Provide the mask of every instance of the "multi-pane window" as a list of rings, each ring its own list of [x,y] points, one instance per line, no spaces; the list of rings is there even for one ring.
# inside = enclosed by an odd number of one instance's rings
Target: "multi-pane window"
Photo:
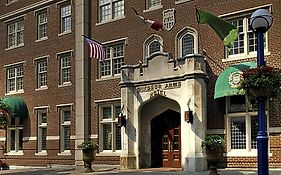
[[[8,34],[7,33],[8,38],[7,45],[8,48],[14,47],[21,46],[24,44],[24,23],[23,19],[19,19],[21,20],[14,21],[8,24],[7,26],[7,30]]]
[[[163,51],[163,44],[162,40],[163,41],[161,37],[153,35],[153,36],[150,37],[146,40],[144,46],[145,44],[145,56],[147,57],[153,54],[154,53],[158,52]]]
[[[59,55],[60,65],[60,83],[61,85],[71,83],[71,53],[69,52],[70,53],[66,53]]]
[[[226,107],[227,125],[227,146],[228,152],[239,151],[240,151],[241,154],[245,153],[245,154],[249,153],[252,149],[257,149],[257,140],[258,124],[257,109],[252,106],[248,104],[247,105],[248,101],[244,96],[231,96],[226,98],[227,108]]]
[[[42,88],[47,87],[47,59],[42,59],[38,61],[37,62],[37,88]]]
[[[257,139],[258,123],[258,116],[252,116],[251,119],[251,148],[253,149],[257,149]]]
[[[257,116],[255,115],[253,116],[249,116],[233,117],[230,119],[231,123],[230,125],[231,129],[231,149],[248,149],[246,148],[253,149],[257,149],[257,139],[258,125]],[[250,131],[249,129],[248,134],[249,132],[252,134],[248,135],[247,134],[247,125],[251,126],[250,127]]]
[[[46,151],[47,147],[46,143],[47,133],[47,109],[41,109],[37,111],[38,128],[38,152],[41,152]]]
[[[101,151],[109,151],[114,152],[117,150],[121,150],[121,129],[122,128],[118,127],[118,116],[121,110],[121,109],[120,105],[112,105],[108,106],[105,106],[101,107],[100,116],[101,136],[102,136],[101,139],[102,146]]]
[[[176,38],[177,46],[177,57],[184,57],[188,55],[194,54],[198,52],[197,41],[198,43],[196,36],[196,32],[192,29],[188,28],[184,28],[178,33]]]
[[[108,76],[113,76],[121,73],[121,67],[124,63],[124,45],[122,44],[118,44],[116,45],[110,46],[105,49],[105,59],[104,61],[100,63],[100,73],[101,77]]]
[[[148,9],[156,6],[160,6],[161,4],[161,0],[147,0],[147,7]]]
[[[60,15],[61,29],[61,33],[67,32],[71,31],[71,4],[69,3],[65,4],[64,4],[60,6]]]
[[[231,149],[246,149],[246,126],[245,117],[234,117],[230,119],[231,121]]]
[[[10,67],[12,68],[7,68],[7,93],[9,93],[21,91],[23,90],[23,78],[24,76],[23,65],[17,65],[19,66]]]
[[[245,49],[244,50],[245,40],[245,34],[246,34],[248,29],[244,29],[244,21],[246,20],[242,19],[238,19],[236,20],[231,22],[231,24],[235,25],[237,27],[238,31],[239,34],[237,39],[234,43],[232,48],[229,52],[229,55],[241,54],[244,53]]]
[[[190,34],[188,34],[184,35],[180,40],[181,46],[181,57],[183,57],[187,55],[195,53],[194,52],[194,36]]]
[[[7,128],[8,134],[7,132],[8,144],[7,151],[10,153],[15,153],[22,152],[23,146],[23,117],[21,116],[19,117],[12,117],[11,120],[10,124]]]
[[[100,16],[100,20],[101,22],[104,21],[117,18],[118,17],[124,16],[124,0],[99,0],[99,4],[100,12],[99,11]]]
[[[47,11],[46,10],[39,12],[37,15],[37,24],[38,30],[37,28],[38,32],[37,30],[38,34],[37,39],[42,39],[47,37]]]
[[[158,40],[153,40],[150,44],[149,42],[148,49],[148,54],[150,55],[156,52],[159,52],[161,48],[161,46]]]
[[[71,122],[71,108],[69,107],[63,107],[61,108],[60,109],[60,125],[61,123],[60,130],[60,148],[61,152],[64,152],[70,150],[70,140],[71,130],[70,126]]]
[[[250,16],[246,16],[246,17],[234,19],[235,20],[230,21],[230,23],[236,26],[238,30],[239,34],[231,49],[229,50],[226,49],[227,57],[232,58],[230,57],[242,55],[249,55],[254,52],[257,51],[257,38],[256,34],[252,31],[250,24]],[[267,35],[264,36],[265,49],[266,51]]]

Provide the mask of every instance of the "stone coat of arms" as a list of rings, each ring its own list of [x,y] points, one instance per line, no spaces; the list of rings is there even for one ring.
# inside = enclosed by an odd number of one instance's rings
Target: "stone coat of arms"
[[[164,10],[162,13],[163,15],[163,26],[167,31],[168,29],[168,31],[172,29],[175,23],[175,9],[173,8],[171,9]]]

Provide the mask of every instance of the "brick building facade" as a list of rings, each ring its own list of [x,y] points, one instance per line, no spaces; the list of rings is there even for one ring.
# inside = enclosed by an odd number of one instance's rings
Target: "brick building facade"
[[[255,1],[231,1],[215,0],[211,3],[203,0],[148,0],[144,1],[104,0],[97,1],[71,0],[9,0],[0,2],[0,31],[2,39],[0,43],[2,74],[0,91],[3,97],[21,96],[28,108],[28,116],[17,117],[1,135],[0,159],[10,165],[43,166],[47,164],[71,164],[82,165],[81,152],[77,147],[87,135],[100,144],[95,163],[120,164],[122,169],[166,166],[171,167],[180,167],[189,171],[195,171],[206,168],[205,152],[200,145],[206,134],[221,134],[226,140],[226,146],[224,163],[225,167],[257,167],[257,153],[255,136],[257,111],[255,107],[249,108],[244,95],[235,94],[218,96],[216,86],[225,86],[218,81],[231,66],[243,64],[256,64],[256,40],[248,25],[248,18],[256,9],[265,8],[273,14],[274,23],[265,37],[265,53],[267,65],[280,68],[279,57],[279,9],[281,2],[275,0]],[[239,39],[230,51],[226,50],[219,38],[208,25],[198,25],[196,18],[196,7],[221,17],[239,27]],[[278,102],[268,100],[268,129],[270,137],[270,167],[280,167],[280,144],[281,122]],[[82,35],[88,36],[103,44],[106,52],[106,60],[102,62],[88,58],[88,51]],[[132,7],[146,18],[161,21],[165,19],[163,31],[156,31],[145,26],[135,14]],[[125,115],[126,125],[118,128],[118,115]],[[190,110],[193,115],[193,123],[187,119]]]

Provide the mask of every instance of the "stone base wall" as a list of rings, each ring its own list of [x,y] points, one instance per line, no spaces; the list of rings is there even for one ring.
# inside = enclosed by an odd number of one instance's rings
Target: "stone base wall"
[[[270,142],[269,147],[270,147],[269,158],[269,167],[272,168],[281,168],[281,138],[280,134],[271,134],[269,138]],[[257,157],[227,157],[224,162],[224,167],[233,168],[257,168],[258,164],[258,162]]]
[[[120,168],[121,170],[132,169],[136,169],[136,156],[129,156],[127,157],[120,157]]]

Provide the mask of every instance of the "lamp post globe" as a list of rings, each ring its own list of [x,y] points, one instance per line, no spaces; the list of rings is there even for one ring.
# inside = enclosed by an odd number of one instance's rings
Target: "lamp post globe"
[[[272,16],[267,10],[263,9],[258,9],[251,15],[250,20],[250,24],[253,30],[256,31],[260,31],[264,33],[265,32],[271,27],[273,20]]]

